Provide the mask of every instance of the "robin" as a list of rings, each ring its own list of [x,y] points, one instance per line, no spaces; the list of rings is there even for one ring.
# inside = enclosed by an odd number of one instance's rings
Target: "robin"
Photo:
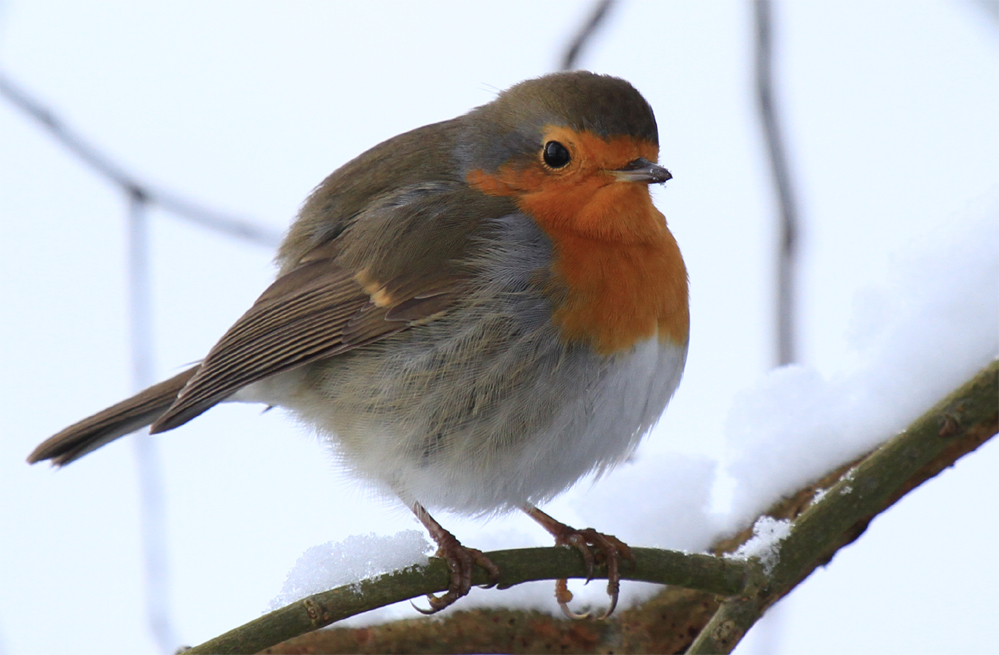
[[[425,526],[452,570],[447,593],[428,596],[432,614],[468,593],[475,564],[485,567],[494,583],[499,571],[480,551],[463,546],[428,513],[427,507],[477,515],[522,509],[562,544],[579,549],[591,570],[595,560],[607,563],[611,614],[618,598],[620,560],[632,557],[627,544],[607,534],[565,526],[537,508],[588,474],[602,474],[628,457],[662,413],[679,382],[685,364],[689,327],[687,274],[678,246],[650,196],[649,185],[672,179],[658,161],[658,131],[652,108],[633,86],[618,78],[581,71],[553,74],[520,83],[463,116],[413,130],[379,144],[331,174],[308,198],[278,251],[278,278],[196,366],[63,430],[37,447],[27,460],[63,465],[148,424],[152,433],[173,430],[222,401],[258,402],[286,408],[319,431],[356,476],[403,501]],[[555,596],[566,614],[571,595],[560,579]]]

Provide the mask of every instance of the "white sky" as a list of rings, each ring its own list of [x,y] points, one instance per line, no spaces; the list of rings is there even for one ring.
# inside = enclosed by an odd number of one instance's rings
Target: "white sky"
[[[0,67],[134,172],[168,188],[283,230],[312,187],[341,163],[387,137],[490,101],[496,90],[550,70],[590,5],[571,2],[364,4],[53,3],[20,1],[0,4]],[[154,653],[144,622],[133,447],[124,439],[58,473],[22,463],[41,438],[129,394],[123,199],[9,105],[0,102],[0,511],[0,653]],[[804,221],[802,359],[827,375],[839,370],[849,350],[846,337],[857,290],[884,280],[894,252],[953,223],[999,183],[999,29],[973,3],[899,1],[782,3],[777,9],[780,94]],[[647,96],[659,119],[663,162],[676,177],[656,198],[685,254],[692,287],[692,343],[685,378],[663,421],[640,451],[640,457],[690,465],[664,469],[664,480],[693,488],[726,453],[722,433],[733,395],[754,383],[770,364],[774,205],[752,100],[749,4],[718,2],[622,2],[581,62],[585,67],[627,78]],[[338,472],[319,444],[283,414],[234,405],[216,409],[158,440],[166,480],[173,615],[181,641],[196,644],[259,615],[280,590],[285,574],[309,546],[370,532],[390,534],[417,526],[404,509],[371,497]],[[998,567],[980,553],[999,538],[999,520],[987,500],[996,497],[999,448],[990,443],[877,519],[866,534],[794,593],[764,640],[751,635],[741,652],[965,652],[993,648]],[[271,280],[270,255],[154,212],[153,250],[156,369],[161,378],[199,358]],[[546,536],[522,517],[478,522],[439,516],[469,546],[546,545]],[[611,479],[592,488],[586,483],[549,507],[561,519],[599,527],[608,505],[600,490],[622,487]],[[705,533],[692,511],[707,499],[690,490],[666,520],[678,545]],[[626,508],[640,501],[638,494],[611,500]],[[617,535],[644,546],[642,534]]]

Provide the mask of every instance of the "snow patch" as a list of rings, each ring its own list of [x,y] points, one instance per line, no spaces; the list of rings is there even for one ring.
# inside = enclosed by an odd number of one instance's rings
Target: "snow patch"
[[[808,366],[792,365],[770,371],[755,387],[736,395],[725,426],[730,450],[727,472],[736,480],[728,531],[736,530],[775,502],[844,463],[862,455],[899,432],[933,404],[984,367],[999,354],[999,205],[996,201],[975,220],[947,226],[947,230],[930,235],[921,246],[895,258],[887,287],[861,290],[858,295],[849,338],[851,348],[842,369],[827,376]]]
[[[287,576],[280,593],[270,602],[270,611],[316,593],[351,584],[382,574],[414,566],[422,566],[428,563],[427,554],[432,548],[422,532],[417,530],[407,530],[388,537],[373,534],[352,536],[338,543],[329,542],[309,548],[299,558]]]
[[[761,516],[753,526],[753,537],[740,546],[735,553],[725,556],[729,558],[745,560],[751,558],[756,558],[760,560],[765,573],[769,574],[778,561],[781,542],[791,534],[791,522],[787,520],[781,520],[768,516]]]

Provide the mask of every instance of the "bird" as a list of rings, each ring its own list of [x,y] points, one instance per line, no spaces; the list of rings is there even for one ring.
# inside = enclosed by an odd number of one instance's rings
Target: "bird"
[[[62,467],[118,438],[147,426],[152,434],[176,429],[220,402],[252,402],[285,409],[323,436],[344,466],[361,481],[409,506],[434,540],[451,573],[446,593],[428,595],[428,614],[446,608],[470,591],[473,568],[483,566],[494,585],[500,570],[479,550],[464,546],[429,513],[430,508],[478,517],[521,510],[552,534],[557,544],[580,550],[592,578],[595,561],[607,566],[609,617],[618,601],[621,561],[633,559],[629,546],[614,536],[561,523],[538,508],[586,476],[602,474],[628,459],[663,413],[682,377],[689,341],[688,274],[677,243],[651,197],[650,186],[673,178],[659,162],[659,129],[651,105],[628,81],[608,75],[576,71],[550,74],[518,83],[460,117],[414,129],[380,143],[334,171],[307,197],[278,250],[276,279],[195,366],[65,429],[40,444],[27,459]],[[573,596],[559,579],[555,598],[566,615],[580,617],[567,606]]]

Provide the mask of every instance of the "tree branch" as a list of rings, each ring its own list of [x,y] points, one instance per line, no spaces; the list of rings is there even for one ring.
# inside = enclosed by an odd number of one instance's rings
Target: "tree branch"
[[[187,655],[255,652],[362,612],[447,589],[450,574],[445,561],[434,557],[427,566],[410,568],[313,595],[270,613],[187,651]],[[750,580],[760,576],[756,563],[718,557],[647,548],[634,548],[635,564],[622,563],[622,579],[684,586],[727,596],[743,592]],[[532,548],[489,552],[488,556],[501,570],[498,587],[502,589],[530,581],[586,577],[585,563],[579,552],[568,548]],[[487,573],[479,567],[473,576],[473,584],[487,584]],[[606,569],[601,568],[596,577],[606,577]]]
[[[791,533],[781,544],[779,559],[770,573],[768,582],[756,594],[744,595],[724,602],[689,650],[689,654],[730,652],[766,609],[803,581],[816,568],[828,562],[839,549],[857,539],[873,518],[921,483],[934,476],[961,456],[975,449],[996,433],[999,422],[999,363],[993,362],[919,418],[903,432],[880,447],[843,473],[818,501],[806,508],[793,522]]]
[[[774,77],[773,46],[773,11],[770,0],[754,0],[755,52],[755,77],[757,102],[769,159],[771,174],[779,205],[779,217],[777,259],[776,335],[777,365],[784,365],[796,361],[796,285],[799,238],[799,221],[793,181],[776,106]]]

